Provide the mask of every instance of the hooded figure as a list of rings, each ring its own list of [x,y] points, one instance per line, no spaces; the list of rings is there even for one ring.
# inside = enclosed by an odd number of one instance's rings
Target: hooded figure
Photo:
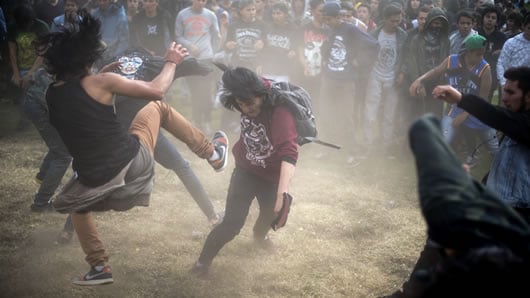
[[[445,58],[449,56],[450,49],[449,36],[449,25],[447,17],[442,9],[435,7],[428,14],[424,30],[419,33],[412,38],[411,44],[416,46],[410,48],[409,54],[403,59],[405,74],[405,82],[409,81],[412,82],[423,74],[432,69],[437,67]],[[426,82],[425,87],[427,96],[425,98],[419,97],[415,97],[423,100],[423,111],[420,111],[420,114],[428,112],[441,116],[442,112],[442,102],[432,100],[430,95],[434,87],[438,82],[434,81],[432,82]]]
[[[417,77],[431,69],[434,68],[449,55],[450,44],[449,43],[449,24],[445,12],[441,9],[435,7],[429,12],[425,26],[425,30],[418,34],[412,44],[418,45],[412,50],[411,55],[416,67],[410,69],[412,77]],[[413,72],[417,69],[417,73]]]

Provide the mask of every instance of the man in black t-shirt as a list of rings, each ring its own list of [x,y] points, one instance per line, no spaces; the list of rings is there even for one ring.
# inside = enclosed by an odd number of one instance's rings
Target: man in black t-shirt
[[[159,0],[145,0],[143,3],[141,12],[133,18],[131,25],[130,32],[131,42],[134,47],[139,47],[145,49],[152,55],[160,56],[164,55],[165,51],[171,40],[172,31],[170,31],[172,19],[169,13],[159,8]]]

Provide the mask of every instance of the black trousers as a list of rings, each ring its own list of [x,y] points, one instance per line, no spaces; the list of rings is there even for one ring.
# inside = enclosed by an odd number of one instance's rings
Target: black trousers
[[[215,257],[225,244],[232,240],[237,235],[238,235],[246,220],[252,201],[256,198],[259,205],[259,215],[253,229],[255,239],[259,240],[263,240],[268,232],[275,217],[274,210],[278,185],[270,182],[258,176],[243,170],[236,166],[232,174],[228,192],[225,212],[225,216],[221,224],[217,226],[209,233],[198,261],[202,264],[210,265]]]

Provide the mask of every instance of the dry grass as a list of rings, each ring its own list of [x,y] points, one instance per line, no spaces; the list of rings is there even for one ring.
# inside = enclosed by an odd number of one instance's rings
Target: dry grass
[[[0,138],[0,267],[0,296],[7,297],[299,297],[375,297],[393,292],[406,279],[424,243],[425,227],[417,206],[414,169],[411,159],[393,161],[381,160],[352,168],[344,167],[340,154],[327,159],[325,163],[311,158],[317,145],[304,145],[291,191],[295,199],[287,226],[271,235],[278,248],[277,254],[267,255],[253,247],[250,232],[258,211],[254,204],[241,235],[224,247],[214,262],[210,281],[200,281],[189,275],[188,271],[202,248],[203,240],[193,240],[192,231],[209,232],[207,221],[175,175],[162,168],[157,167],[157,181],[150,208],[137,208],[125,213],[110,212],[96,215],[100,234],[111,255],[115,283],[107,286],[84,288],[71,285],[69,281],[76,274],[84,273],[88,268],[76,238],[72,244],[61,246],[54,244],[56,234],[62,227],[64,216],[59,214],[33,214],[28,209],[37,186],[33,181],[45,148],[35,131],[23,133]],[[218,209],[223,208],[231,168],[220,174],[212,171],[205,162],[194,157],[180,143],[176,143],[190,161]]]

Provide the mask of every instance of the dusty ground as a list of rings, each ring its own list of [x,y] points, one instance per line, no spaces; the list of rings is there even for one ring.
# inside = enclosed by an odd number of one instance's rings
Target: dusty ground
[[[115,284],[96,287],[81,287],[70,284],[72,277],[89,270],[76,238],[69,245],[57,245],[54,238],[62,226],[65,216],[58,214],[34,214],[28,209],[37,186],[33,179],[46,148],[34,130],[21,133],[0,136],[0,249],[0,296],[5,297],[326,297],[375,297],[393,292],[407,278],[424,241],[425,227],[417,206],[414,169],[410,156],[390,161],[384,159],[371,161],[354,168],[344,166],[342,154],[329,149],[330,155],[324,160],[314,160],[315,151],[322,149],[313,144],[304,146],[291,190],[295,199],[287,226],[271,235],[279,251],[271,256],[253,247],[251,233],[252,224],[258,214],[254,205],[242,234],[225,247],[214,261],[210,281],[196,280],[188,272],[201,249],[204,239],[193,239],[192,232],[208,233],[209,229],[206,219],[173,173],[158,166],[156,185],[149,208],[138,208],[125,213],[111,212],[97,215],[98,231],[110,252]],[[227,187],[233,163],[222,173],[215,173],[205,162],[194,157],[182,144],[174,141],[192,164],[218,210],[223,210]],[[2,121],[3,127],[11,127],[13,123]]]

